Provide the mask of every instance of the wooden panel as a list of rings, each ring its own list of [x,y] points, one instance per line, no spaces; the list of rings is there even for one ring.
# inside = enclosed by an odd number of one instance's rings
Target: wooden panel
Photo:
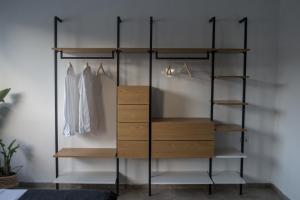
[[[119,105],[124,104],[130,105],[135,104],[149,104],[149,87],[147,86],[119,86],[118,89],[118,103]]]
[[[150,123],[118,123],[118,140],[148,140],[149,124]]]
[[[118,157],[125,158],[147,158],[148,156],[148,141],[120,141],[119,139],[118,144]]]
[[[53,50],[54,50],[66,53],[110,53],[116,50],[115,48],[53,48]]]
[[[118,48],[119,51],[123,53],[148,53],[150,49],[148,48]]]
[[[220,48],[215,50],[217,51],[215,52],[220,53],[243,53],[249,51],[250,51],[250,49],[246,49],[232,48]]]
[[[218,105],[222,105],[235,106],[247,105],[249,104],[245,102],[244,104],[242,101],[234,100],[216,100],[215,99],[214,104]]]
[[[215,79],[235,79],[236,78],[245,79],[249,78],[249,76],[245,76],[231,75],[223,75],[225,76],[219,75],[221,76],[215,76]]]
[[[212,52],[216,49],[208,48],[154,48],[153,50],[154,52],[163,53],[205,53]]]
[[[116,157],[116,149],[114,148],[63,148],[54,155],[54,157],[98,157],[109,158]]]
[[[118,122],[149,122],[149,106],[147,105],[118,105]]]
[[[216,132],[222,133],[237,132],[239,133],[243,131],[246,132],[247,130],[246,128],[242,128],[241,126],[233,124],[216,124]]]
[[[204,118],[166,118],[164,119],[153,119],[152,126],[152,139],[155,140],[214,140],[214,123],[208,119]]]
[[[214,141],[153,141],[152,146],[152,152],[153,158],[208,158],[213,157],[214,153]]]

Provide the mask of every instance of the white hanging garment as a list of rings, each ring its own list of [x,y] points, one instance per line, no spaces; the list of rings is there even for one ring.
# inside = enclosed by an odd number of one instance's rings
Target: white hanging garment
[[[94,83],[95,77],[92,73],[91,69],[87,64],[84,70],[81,74],[78,87],[79,87],[79,133],[82,134],[93,132],[97,129],[97,116],[95,100],[94,93]]]
[[[64,109],[64,121],[65,123],[63,133],[65,136],[69,136],[73,135],[78,132],[78,106],[79,102],[78,81],[78,77],[76,74],[70,62],[68,67],[67,74],[65,80],[65,88]]]

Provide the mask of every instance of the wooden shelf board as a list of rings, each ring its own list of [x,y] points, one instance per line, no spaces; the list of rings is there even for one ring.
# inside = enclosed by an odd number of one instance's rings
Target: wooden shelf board
[[[154,52],[170,54],[173,53],[179,53],[177,54],[184,53],[207,53],[212,52],[215,50],[211,48],[154,48],[153,50]]]
[[[117,49],[114,48],[53,48],[53,50],[54,50],[65,53],[111,53]]]
[[[86,158],[112,158],[116,157],[116,149],[114,148],[63,148],[55,154],[54,153],[54,157],[69,157]]]
[[[236,149],[232,148],[219,148],[221,149],[216,149],[215,154],[215,158],[225,159],[229,159],[233,158],[234,159],[243,158],[247,158],[247,156],[243,153]]]
[[[245,102],[244,104],[242,101],[234,100],[216,100],[215,99],[214,104],[219,105],[230,105],[234,106],[243,105],[247,105],[249,104]]]
[[[222,133],[235,132],[242,132],[242,131],[246,132],[247,130],[246,128],[242,128],[241,126],[233,124],[224,124],[216,123],[216,132]]]
[[[232,75],[228,75],[226,76],[216,76],[213,78],[218,79],[236,79],[234,78],[246,79],[250,77],[248,76],[244,76]]]
[[[179,122],[192,123],[196,122],[201,123],[207,123],[212,121],[208,118],[152,118],[152,122],[156,122],[154,123],[161,122]]]
[[[193,171],[189,172],[167,172],[153,173],[152,178],[152,184],[162,185],[165,184],[213,184],[213,183],[209,176],[208,172],[200,172]]]
[[[59,175],[59,177],[54,180],[54,183],[69,184],[115,184],[116,178],[116,172],[70,172]]]
[[[249,49],[233,48],[218,48],[214,50],[216,51],[214,52],[219,53],[243,53],[251,50]]]
[[[122,53],[147,53],[149,52],[149,48],[118,48],[118,50]]]
[[[212,175],[212,179],[215,185],[216,184],[246,184],[246,183],[244,179],[240,177],[239,173],[230,171],[225,171],[221,172],[214,172]]]

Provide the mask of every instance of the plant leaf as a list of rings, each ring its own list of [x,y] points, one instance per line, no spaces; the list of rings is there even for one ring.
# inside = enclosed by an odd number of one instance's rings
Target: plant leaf
[[[1,90],[0,93],[0,102],[4,102],[4,98],[6,97],[10,90],[10,88],[6,88],[8,89]]]

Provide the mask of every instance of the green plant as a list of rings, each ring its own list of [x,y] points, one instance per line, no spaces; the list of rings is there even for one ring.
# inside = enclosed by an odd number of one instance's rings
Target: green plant
[[[8,89],[1,90],[0,93],[0,102],[4,102],[4,98],[6,97],[10,90],[10,88],[6,88]]]
[[[14,174],[11,167],[11,160],[13,156],[17,151],[18,148],[20,147],[19,144],[14,144],[16,143],[16,139],[11,142],[8,146],[8,147],[3,143],[1,139],[0,138],[0,143],[1,149],[0,153],[2,154],[3,158],[3,166],[1,168],[1,174],[4,176],[8,176]]]

